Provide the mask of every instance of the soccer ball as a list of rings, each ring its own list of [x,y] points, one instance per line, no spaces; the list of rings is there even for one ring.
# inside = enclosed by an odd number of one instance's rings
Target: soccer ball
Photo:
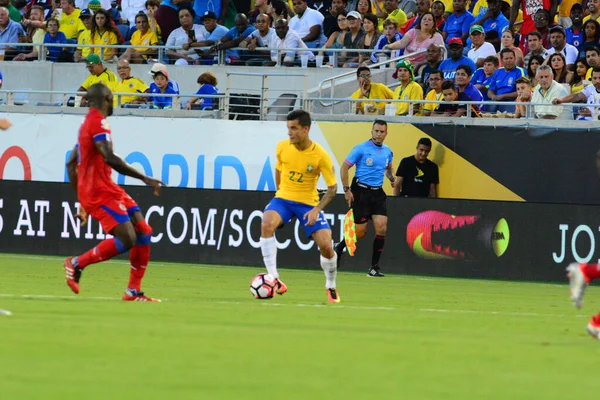
[[[270,274],[260,273],[253,278],[250,285],[250,291],[253,296],[258,299],[269,299],[274,296],[275,292],[276,279],[271,276]]]

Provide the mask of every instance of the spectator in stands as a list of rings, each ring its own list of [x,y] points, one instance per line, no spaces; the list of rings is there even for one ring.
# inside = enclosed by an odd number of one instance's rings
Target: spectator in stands
[[[440,70],[435,70],[430,73],[429,78],[429,85],[430,89],[426,96],[425,100],[433,101],[437,101],[438,103],[428,103],[424,104],[423,109],[422,116],[430,116],[437,107],[443,98],[442,88],[441,88],[443,80],[443,74]]]
[[[320,12],[308,7],[306,0],[293,0],[294,10],[296,14],[289,22],[289,28],[296,32],[308,48],[315,48],[319,47],[327,41],[322,31],[322,24],[324,20],[324,16]]]
[[[515,39],[514,32],[506,30],[502,33],[501,40],[501,49],[510,49],[514,51],[516,58],[516,66],[523,66],[524,59],[522,50],[514,45]],[[501,60],[500,52],[499,51],[498,56]]]
[[[382,34],[378,30],[378,24],[377,17],[373,14],[367,13],[364,18],[363,25],[364,34],[358,44],[358,48],[364,50],[368,49],[373,50],[378,42]],[[371,64],[371,53],[363,52],[365,53],[359,53],[359,65],[367,65]]]
[[[229,0],[197,0],[199,1],[191,0],[190,3],[193,3],[193,8],[196,16],[193,21],[196,25],[202,23],[201,17],[208,12],[214,13],[216,17],[216,23],[223,26],[229,11],[229,5],[235,3],[235,1]],[[246,13],[242,8],[249,10],[250,6],[249,4],[244,7],[236,8],[237,12]],[[192,6],[192,4],[186,4],[186,6]],[[177,5],[181,8],[181,4]]]
[[[109,13],[111,19],[114,24],[117,25],[121,24],[122,19],[121,14],[118,7],[118,0],[111,0],[110,5],[110,9],[107,10]],[[123,19],[123,23],[127,23],[127,19]]]
[[[415,15],[416,7],[416,0],[400,0],[398,7],[400,9],[406,14],[407,18],[411,18]]]
[[[560,53],[556,53],[551,55],[545,60],[545,64],[550,66],[553,72],[554,78],[557,82],[564,84],[569,82],[572,78],[572,72],[567,69],[565,57]]]
[[[533,31],[528,34],[527,42],[528,50],[527,54],[524,58],[523,63],[524,61],[524,66],[528,66],[530,61],[528,60],[533,56],[541,56],[544,60],[548,56],[548,52],[546,48],[543,47],[542,40],[542,36],[538,31]]]
[[[548,54],[551,55],[557,53],[561,53],[565,57],[567,65],[569,69],[573,68],[576,61],[578,57],[578,49],[571,45],[566,42],[566,33],[564,28],[560,25],[554,25],[550,30],[550,40],[552,47],[548,49]]]
[[[536,55],[529,57],[529,63],[527,66],[527,77],[528,77],[532,87],[534,87],[538,84],[536,75],[537,69],[538,68],[543,64],[544,64],[545,59],[540,56]]]
[[[356,3],[356,7],[353,9],[348,10],[348,12],[355,11],[359,12],[363,18],[368,13],[374,13],[375,11],[373,6],[372,8],[370,1],[368,0],[360,0]]]
[[[119,80],[113,72],[104,67],[102,60],[97,54],[89,54],[86,60],[87,68],[90,74],[79,88],[77,92],[86,92],[90,86],[96,83],[102,83],[107,86],[110,90],[114,92],[115,87]],[[84,95],[80,106],[84,107],[88,104],[85,96]]]
[[[516,87],[516,80],[526,75],[525,71],[520,67],[516,66],[516,58],[514,50],[510,49],[504,49],[500,52],[503,67],[496,70],[492,78],[488,92],[488,98],[492,101],[498,102],[503,101],[510,102],[515,101],[517,96]],[[514,112],[515,106],[507,105],[486,105],[486,110],[490,112],[500,111],[503,112]]]
[[[281,0],[269,0],[269,7],[267,13],[271,16],[272,22],[272,28],[275,28],[275,23],[279,20],[283,19],[287,21],[293,16],[293,12],[287,3]]]
[[[554,77],[552,70],[548,65],[542,65],[537,70],[537,77],[539,84],[534,90],[531,102],[535,104],[549,104],[544,106],[534,105],[534,111],[535,117],[541,119],[572,119],[572,112],[570,108],[557,105],[552,105],[555,99],[565,97],[568,93],[566,88],[561,84],[553,79]]]
[[[568,18],[571,23],[569,24],[560,24],[566,27],[566,39],[569,44],[577,48],[583,43],[584,34],[583,29],[583,16],[584,14],[582,5],[579,3],[574,3],[571,8],[570,13],[570,18]]]
[[[166,52],[167,56],[175,61],[175,65],[192,65],[196,63],[199,57],[192,48],[198,47],[205,42],[207,33],[206,29],[202,26],[193,23],[194,17],[194,10],[189,7],[183,7],[179,12],[179,18],[181,26],[172,31],[167,40],[166,45],[168,48]]]
[[[374,12],[377,17],[379,22],[378,27],[379,31],[384,31],[384,23],[387,19],[391,19],[396,21],[396,29],[404,25],[407,21],[407,17],[404,11],[398,7],[398,0],[383,0],[383,10],[380,6],[378,1],[373,1],[375,8]]]
[[[199,47],[212,46],[220,42],[222,39],[229,31],[226,27],[218,23],[216,14],[210,11],[206,11],[200,20],[204,25],[205,31],[205,39],[202,41],[197,41],[189,45],[192,47]],[[210,52],[204,52],[202,55],[203,58],[210,58]],[[212,61],[208,62],[212,64]],[[190,9],[189,11],[194,11]]]
[[[80,33],[77,39],[77,44],[89,45],[92,44],[91,39],[91,31],[93,24],[93,13],[88,9],[83,9],[80,14],[80,18],[85,28],[85,30]],[[90,53],[90,47],[82,47],[77,48],[74,53],[74,61],[77,62],[85,61],[87,57]]]
[[[397,57],[398,52],[383,51],[384,47],[396,42],[400,40],[403,36],[397,31],[398,27],[397,20],[389,19],[384,22],[383,35],[379,39],[375,46],[372,54],[370,59],[372,63],[377,63],[383,56],[387,59]]]
[[[19,43],[19,36],[24,36],[25,32],[20,24],[10,19],[8,9],[5,7],[0,7],[0,43],[10,43],[15,45]],[[18,52],[15,46],[1,46],[0,49],[4,51],[4,59],[9,60],[19,53]]]
[[[197,82],[200,86],[199,90],[195,93],[198,95],[218,95],[219,93],[217,86],[218,82],[216,76],[210,72],[205,72],[198,77]],[[209,97],[192,97],[186,105],[184,109],[189,110],[197,108],[203,110],[210,110],[218,108],[218,99]]]
[[[56,19],[52,18],[47,22],[47,31],[44,38],[44,44],[66,44],[67,42],[64,33],[59,32],[59,23]],[[62,51],[67,49],[62,47],[52,46],[47,46],[47,60],[52,62],[63,61],[68,61],[64,59],[65,58],[60,57]]]
[[[270,22],[270,17],[266,14],[260,14],[256,20],[256,29],[240,43],[240,47],[246,47],[252,54],[250,59],[246,61],[246,65],[253,66],[260,66],[267,62],[270,58],[270,53],[264,51],[262,52],[255,52],[257,48],[266,47],[274,35],[276,35],[275,30],[269,26]]]
[[[438,31],[436,27],[433,14],[430,12],[426,12],[421,17],[418,28],[414,28],[408,31],[402,39],[384,47],[384,50],[388,49],[396,50],[405,49],[405,52],[410,54],[418,51],[425,50],[431,45],[444,46],[444,40],[442,36]],[[408,58],[415,66],[417,68],[426,63],[426,54],[420,54]]]
[[[568,95],[564,97],[555,99],[552,104],[555,104],[582,102],[587,101],[588,107],[579,109],[578,120],[598,120],[598,108],[600,105],[600,67],[594,67],[592,74],[592,84],[587,86],[580,92]]]
[[[589,13],[583,20],[584,23],[590,20],[594,20],[597,21],[600,19],[600,1],[596,0],[589,0],[591,1],[587,1],[587,6]]]
[[[591,81],[591,77],[592,71],[594,67],[600,66],[600,47],[594,46],[586,49],[585,54],[585,58],[587,65],[588,63],[589,68],[586,74],[586,80]]]
[[[344,10],[347,6],[347,0],[332,0],[331,6],[328,11],[324,15],[323,28],[324,36],[328,39],[327,41],[329,44],[329,40],[334,33],[340,31],[341,29],[338,22],[338,17],[343,14],[344,16],[348,13]]]
[[[558,4],[558,0],[543,0],[539,1],[521,0],[513,0],[511,8],[508,29],[513,32],[515,31],[515,23],[521,8],[523,15],[523,22],[520,28],[521,40],[519,47],[523,50],[527,48],[527,36],[531,31],[538,30],[543,36],[547,31],[548,23],[553,19],[557,9]],[[544,47],[548,48],[549,44],[542,40]],[[543,15],[537,15],[540,10],[544,11]]]
[[[437,27],[440,32],[443,32],[445,25],[445,21],[447,17],[445,10],[445,5],[441,0],[437,0],[432,3],[431,8],[432,13],[433,13],[436,20]]]
[[[483,97],[484,101],[488,101],[489,99],[487,95],[489,87],[491,83],[493,75],[499,66],[499,59],[495,56],[488,56],[484,62],[483,68],[476,70],[471,80],[475,87],[479,90]]]
[[[52,16],[60,21],[60,31],[64,33],[69,43],[76,43],[78,35],[85,29],[85,27],[79,17],[80,17],[81,10],[74,7],[74,0],[60,0],[60,8],[55,9]],[[59,12],[62,8],[62,13]]]
[[[444,73],[444,80],[454,80],[456,69],[459,65],[464,64],[470,66],[472,71],[476,69],[475,63],[469,58],[463,55],[463,51],[464,49],[462,40],[458,37],[454,37],[449,40],[448,45],[450,57],[442,62],[438,68]]]
[[[473,61],[478,68],[482,67],[485,60],[488,56],[492,56],[496,54],[496,51],[494,47],[490,42],[486,41],[486,34],[483,27],[480,25],[472,25],[470,28],[470,39],[473,47],[469,51],[467,56]]]
[[[459,92],[464,93],[473,101],[482,101],[484,100],[482,95],[478,88],[475,87],[471,81],[472,76],[473,72],[469,66],[464,64],[457,67],[455,78],[455,82]],[[479,111],[479,106],[475,108]]]
[[[570,93],[577,93],[584,89],[583,88],[589,84],[588,78],[586,78],[589,67],[585,59],[577,59],[575,71],[570,82],[569,81],[570,87]]]
[[[517,96],[516,101],[523,104],[517,104],[515,108],[514,118],[526,118],[528,114],[529,103],[531,102],[532,94],[532,84],[530,80],[526,77],[521,78],[517,79],[516,84],[517,92]]]
[[[358,12],[355,11],[348,13],[347,17],[349,26],[349,31],[344,38],[344,49],[359,49],[359,43],[365,34],[364,30],[362,28],[362,23],[361,16]],[[339,61],[338,59],[338,66],[341,66],[345,68],[352,68],[358,66],[359,54],[360,53],[354,52],[343,51]]]
[[[248,19],[250,24],[254,25],[259,15],[263,13],[267,13],[267,9],[269,8],[269,5],[267,0],[255,0],[254,3],[255,8],[248,15]]]
[[[117,72],[121,80],[115,84],[114,91],[116,93],[131,93],[136,94],[149,92],[149,87],[145,82],[138,78],[131,76],[131,68],[129,62],[126,60],[119,60],[117,66]],[[120,97],[120,102],[121,106],[146,103],[147,98],[133,95],[131,96],[124,96]],[[115,102],[117,101],[117,97],[115,95]]]
[[[160,27],[163,38],[167,38],[170,36],[171,32],[180,27],[179,11],[184,7],[189,7],[189,5],[193,0],[162,0],[158,9],[155,15],[157,22]],[[196,4],[207,3],[199,1],[193,3]],[[217,0],[212,3],[212,4],[219,2]],[[173,3],[176,1],[177,4]]]
[[[442,84],[443,103],[442,101],[433,112],[431,116],[458,117],[465,116],[466,114],[467,104],[449,104],[450,102],[461,101],[461,102],[470,101],[470,98],[464,93],[459,91],[452,80],[445,80]]]
[[[174,97],[168,96],[160,96],[166,94],[179,94],[179,87],[177,83],[169,79],[169,75],[166,66],[156,62],[149,73],[152,75],[153,81],[150,86],[149,93],[155,94],[154,96],[147,98],[151,109],[172,109]]]
[[[411,101],[416,100],[423,100],[423,89],[418,83],[414,81],[414,71],[412,63],[407,60],[400,60],[396,66],[396,72],[393,74],[393,78],[397,78],[401,84],[394,90],[394,100],[403,100],[403,102],[398,103],[397,108],[396,115],[408,115]],[[413,115],[418,116],[423,105],[419,103],[413,103]]]
[[[120,0],[120,4],[121,10],[120,16],[115,15],[114,11],[111,10],[111,17],[115,22],[116,24],[120,24],[129,25],[130,29],[136,27],[136,18],[137,14],[144,11],[148,9],[147,4],[147,0]],[[113,3],[118,4],[118,0],[111,0],[111,7]],[[154,17],[149,15],[148,14],[149,19]],[[159,3],[154,6],[158,8]],[[113,8],[118,11],[117,7]]]
[[[112,24],[110,21],[110,15],[105,9],[98,9],[93,16],[93,23],[91,31],[91,43],[95,45],[118,45],[118,31]],[[103,59],[106,61],[116,61],[116,56],[113,58],[116,49],[112,48],[98,48],[94,47],[90,51],[95,54],[103,55]]]
[[[450,45],[450,40],[453,38],[460,38],[463,45],[463,47],[469,35],[469,29],[474,20],[474,16],[465,8],[466,4],[466,0],[454,0],[453,3],[454,11],[447,19],[445,23],[443,34],[447,44]]]
[[[365,99],[367,100],[354,102],[356,114],[370,114],[375,113],[380,114],[384,114],[386,104],[390,103],[380,102],[376,100],[390,100],[394,98],[394,93],[385,84],[371,82],[371,70],[367,67],[359,67],[357,70],[357,78],[359,89],[351,95],[351,99]]]
[[[415,10],[416,14],[409,18],[405,24],[399,28],[399,32],[404,35],[411,29],[417,27],[417,23],[420,18],[425,12],[430,12],[431,4],[430,0],[416,0],[416,6]],[[435,16],[434,19],[435,21]]]
[[[231,29],[208,51],[206,53],[210,54],[215,51],[230,49],[235,47],[239,47],[240,43],[256,30],[253,26],[249,26],[248,19],[245,14],[237,14],[235,18],[235,27]],[[242,57],[237,50],[227,50],[226,55],[226,63],[234,65],[237,64],[244,64]]]
[[[486,41],[493,45],[495,48],[499,48],[501,43],[500,37],[508,25],[509,23],[508,19],[501,13],[501,0],[488,0],[487,2],[488,8],[483,15],[478,15],[471,26],[478,25],[482,26],[486,36]],[[467,42],[467,46],[469,46],[470,42]]]
[[[595,20],[590,20],[585,22],[583,26],[584,36],[584,40],[579,49],[580,53],[579,58],[586,54],[586,50],[591,47],[597,47],[600,40],[600,24]]]
[[[29,43],[39,44],[43,43],[45,35],[45,29],[37,26],[36,22],[44,22],[44,10],[41,6],[33,5],[29,12],[29,18],[23,19],[23,24],[26,28],[26,42]],[[13,61],[29,61],[38,59],[38,54],[41,49],[40,45],[26,48],[27,53],[21,53],[14,57]]]
[[[441,63],[442,59],[442,49],[439,45],[432,44],[427,48],[426,59],[426,64],[423,65],[422,68],[417,70],[417,75],[421,76],[421,82],[424,89],[424,93],[429,92],[429,78],[432,71],[437,71]],[[440,89],[441,85],[443,78],[440,82]]]
[[[15,22],[20,23],[22,19],[22,16],[18,9],[12,4],[10,0],[0,0],[0,7],[4,7],[8,9],[10,19]]]
[[[157,0],[146,0],[145,4],[146,12],[148,16],[149,20],[149,29],[156,34],[157,38],[159,39],[159,43],[163,43],[162,33],[156,19],[156,14],[161,1]]]
[[[159,44],[158,38],[154,32],[150,30],[148,17],[145,13],[141,12],[135,17],[135,22],[137,30],[132,35],[130,42],[132,46],[155,46]],[[120,59],[133,63],[142,63],[151,58],[156,57],[157,53],[156,49],[145,48],[141,47],[142,48],[129,48],[121,55]]]
[[[280,63],[286,66],[293,66],[297,57],[302,55],[306,55],[310,61],[314,60],[314,55],[308,48],[297,33],[290,29],[286,20],[278,20],[275,27],[276,35],[272,36],[267,47],[271,48],[271,58],[271,62],[264,65],[276,65],[278,61],[280,61],[282,56],[284,60]],[[286,49],[296,49],[303,48],[308,50],[302,51],[289,50],[283,51],[278,51],[279,48]]]
[[[545,9],[539,9],[534,16],[534,21],[535,29],[542,35],[541,39],[543,47],[549,49],[551,45],[549,38],[549,29],[551,20],[549,11]],[[523,36],[523,28],[521,28],[521,33]],[[526,47],[524,46],[518,46],[521,47]]]
[[[347,17],[347,13],[344,9],[337,17],[338,30],[332,32],[328,39],[323,48],[334,48],[339,49],[343,48],[343,44],[345,35],[349,30]],[[319,55],[323,55],[324,53],[320,51]]]

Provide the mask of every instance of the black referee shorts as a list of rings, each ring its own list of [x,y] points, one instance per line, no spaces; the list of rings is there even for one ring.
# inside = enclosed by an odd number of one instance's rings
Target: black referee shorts
[[[386,200],[387,196],[382,188],[375,190],[368,189],[353,185],[351,189],[354,199],[352,206],[355,224],[367,223],[372,215],[380,215],[387,216]]]

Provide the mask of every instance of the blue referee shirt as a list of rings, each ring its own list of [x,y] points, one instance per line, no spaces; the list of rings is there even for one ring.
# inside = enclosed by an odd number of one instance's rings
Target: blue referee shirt
[[[393,162],[393,154],[389,146],[382,144],[381,146],[375,145],[371,139],[354,147],[344,161],[348,166],[352,166],[356,165],[356,169],[355,176],[359,182],[369,186],[377,187],[378,186],[383,186],[385,169]]]

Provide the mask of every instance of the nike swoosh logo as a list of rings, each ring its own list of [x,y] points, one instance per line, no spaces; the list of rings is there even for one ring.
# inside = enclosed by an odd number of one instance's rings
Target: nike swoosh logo
[[[434,259],[453,259],[453,257],[440,254],[436,253],[430,252],[424,249],[422,245],[422,239],[423,233],[420,233],[415,240],[413,244],[413,252],[417,255],[423,258]]]

